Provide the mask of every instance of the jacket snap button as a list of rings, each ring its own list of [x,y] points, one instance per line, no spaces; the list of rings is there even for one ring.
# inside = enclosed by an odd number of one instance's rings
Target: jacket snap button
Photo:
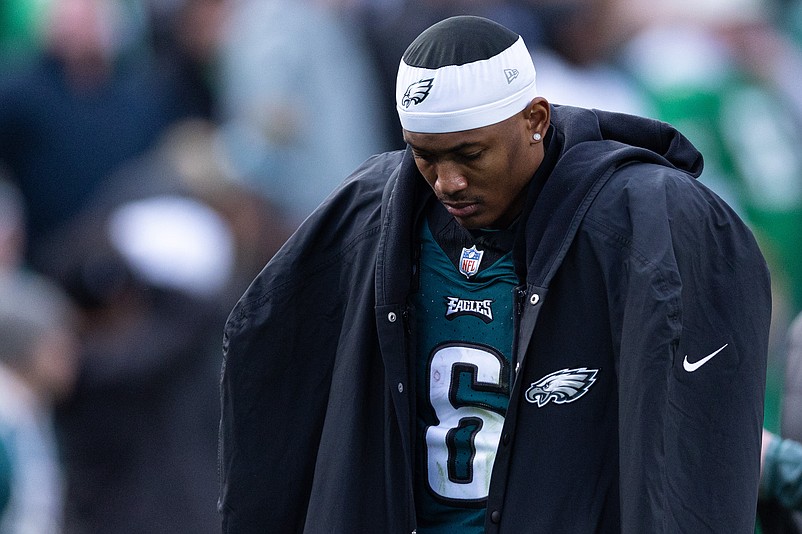
[[[540,296],[537,294],[533,294],[530,298],[530,302],[533,306],[538,304],[540,299]]]
[[[387,317],[389,322],[395,322],[397,318],[397,317],[396,313],[392,312],[390,312]]]
[[[397,387],[399,392],[399,393],[403,393],[404,389],[403,383],[399,382]]]
[[[496,524],[500,522],[501,517],[501,513],[497,510],[492,512],[490,517],[492,522]]]

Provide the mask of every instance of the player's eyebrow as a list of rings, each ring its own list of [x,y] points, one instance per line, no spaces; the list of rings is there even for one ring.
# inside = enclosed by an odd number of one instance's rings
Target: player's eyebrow
[[[458,152],[477,147],[482,143],[476,142],[463,142],[453,146],[437,150],[426,149],[417,146],[405,138],[404,139],[411,148],[417,153],[434,155]]]

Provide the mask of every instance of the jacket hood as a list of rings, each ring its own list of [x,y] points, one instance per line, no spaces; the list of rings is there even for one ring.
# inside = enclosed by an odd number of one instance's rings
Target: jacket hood
[[[633,163],[648,164],[686,173],[696,179],[701,174],[703,166],[702,156],[689,140],[667,123],[625,114],[565,106],[553,105],[546,160],[552,161],[547,170],[535,174],[533,189],[536,193],[525,210],[525,234],[530,238],[522,239],[516,261],[520,273],[526,272],[529,283],[539,287],[546,287],[562,261],[587,210],[598,192],[617,169]]]
[[[568,106],[552,105],[552,121],[558,141],[562,146],[561,153],[564,154],[575,148],[592,151],[589,156],[598,155],[588,160],[605,167],[613,163],[623,164],[629,161],[642,161],[678,169],[698,178],[703,168],[703,159],[701,154],[686,137],[668,123],[632,115],[598,110],[591,110]],[[590,141],[607,141],[603,143],[583,144]]]

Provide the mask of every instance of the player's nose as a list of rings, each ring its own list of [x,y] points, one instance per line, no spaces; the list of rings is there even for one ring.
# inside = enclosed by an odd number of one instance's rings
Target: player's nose
[[[450,197],[466,189],[468,185],[468,182],[464,175],[456,165],[450,162],[442,162],[437,164],[436,171],[436,178],[434,186],[435,193],[440,197]]]

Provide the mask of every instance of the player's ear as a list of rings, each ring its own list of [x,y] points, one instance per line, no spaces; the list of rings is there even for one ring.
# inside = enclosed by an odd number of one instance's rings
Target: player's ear
[[[532,135],[538,133],[544,137],[550,123],[550,106],[547,100],[542,97],[535,97],[524,111],[524,116],[527,121],[527,127]]]

